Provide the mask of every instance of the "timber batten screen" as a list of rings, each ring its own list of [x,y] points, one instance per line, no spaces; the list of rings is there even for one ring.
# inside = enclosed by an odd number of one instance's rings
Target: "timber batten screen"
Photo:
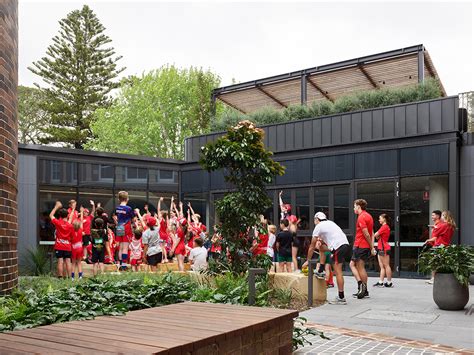
[[[224,87],[213,90],[213,97],[243,113],[249,113],[265,107],[272,107],[279,109],[292,105],[303,104],[327,100],[334,102],[339,97],[362,91],[384,88],[396,88],[415,84],[422,81],[426,78],[439,78],[431,58],[423,45],[419,45],[320,66]],[[447,95],[440,81],[443,96]]]

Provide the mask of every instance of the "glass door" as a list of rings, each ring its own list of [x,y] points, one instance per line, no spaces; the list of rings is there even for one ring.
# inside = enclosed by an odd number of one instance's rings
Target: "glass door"
[[[418,263],[418,259],[423,247],[425,240],[431,236],[431,212],[434,210],[444,210],[448,208],[448,176],[444,175],[438,175],[436,176],[425,176],[401,178],[400,205],[400,268],[401,276],[424,276],[419,272]]]
[[[391,233],[389,243],[391,247],[390,262],[393,272],[395,273],[397,269],[395,267],[398,263],[396,243],[397,240],[396,235],[396,220],[397,181],[393,179],[389,180],[365,182],[356,183],[356,198],[366,200],[368,204],[367,207],[367,212],[373,217],[374,223],[374,234],[380,227],[379,220],[379,216],[384,213],[388,215],[391,221],[390,225]],[[366,266],[367,271],[375,272],[379,272],[378,260],[375,257],[370,259]]]

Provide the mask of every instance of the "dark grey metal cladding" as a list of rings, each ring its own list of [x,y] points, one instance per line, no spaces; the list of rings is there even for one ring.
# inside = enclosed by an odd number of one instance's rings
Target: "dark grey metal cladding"
[[[460,195],[460,209],[459,226],[462,230],[460,242],[465,245],[469,245],[474,246],[474,226],[473,212],[474,210],[474,134],[465,137],[465,145],[460,148],[460,190],[462,193]]]
[[[450,97],[405,104],[383,107],[374,109],[321,117],[313,119],[307,119],[284,123],[262,126],[266,134],[265,143],[267,147],[275,153],[295,151],[299,150],[359,143],[363,143],[400,138],[435,134],[447,132],[456,132],[460,130],[458,106],[458,96]],[[199,160],[200,148],[204,142],[213,141],[224,133],[219,133],[198,137],[191,137],[186,139],[187,161],[195,161]]]

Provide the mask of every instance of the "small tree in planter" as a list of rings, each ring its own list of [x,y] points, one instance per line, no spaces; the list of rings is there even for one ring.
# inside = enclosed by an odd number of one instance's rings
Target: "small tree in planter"
[[[474,271],[474,248],[468,246],[456,245],[451,245],[446,247],[433,248],[421,254],[419,264],[421,271],[432,271],[436,272],[433,287],[433,299],[440,309],[451,310],[459,310],[463,309],[469,300],[469,289],[468,287],[470,274]]]
[[[259,224],[259,215],[272,204],[266,193],[265,185],[271,183],[275,175],[283,175],[284,169],[281,165],[271,159],[272,152],[266,150],[263,143],[264,131],[258,128],[250,121],[241,121],[236,126],[229,129],[226,135],[202,148],[202,155],[200,161],[201,166],[210,172],[223,169],[226,173],[225,178],[235,189],[216,202],[216,210],[220,223],[217,231],[223,236],[222,243],[221,265],[227,264],[228,269],[235,273],[245,272],[249,266],[261,266],[259,265],[251,265],[250,250],[252,240],[248,239],[250,229]],[[268,265],[264,258],[260,257],[256,260]],[[227,249],[229,257],[225,260]]]

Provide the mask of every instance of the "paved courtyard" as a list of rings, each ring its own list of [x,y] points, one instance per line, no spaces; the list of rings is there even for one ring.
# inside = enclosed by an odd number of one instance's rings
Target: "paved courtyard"
[[[352,277],[346,277],[346,297],[348,304],[344,306],[337,306],[328,304],[303,312],[302,316],[308,319],[309,325],[321,330],[332,339],[328,341],[315,336],[311,340],[314,344],[299,350],[298,354],[334,353],[373,354],[405,354],[454,353],[474,353],[474,287],[470,285],[470,301],[465,311],[444,311],[437,308],[432,298],[432,286],[426,284],[424,280],[404,279],[394,279],[395,287],[390,289],[370,287],[376,281],[375,277],[369,279],[370,298],[361,300],[351,298],[356,289],[356,283]],[[328,299],[334,298],[338,292],[335,288],[328,290]]]

